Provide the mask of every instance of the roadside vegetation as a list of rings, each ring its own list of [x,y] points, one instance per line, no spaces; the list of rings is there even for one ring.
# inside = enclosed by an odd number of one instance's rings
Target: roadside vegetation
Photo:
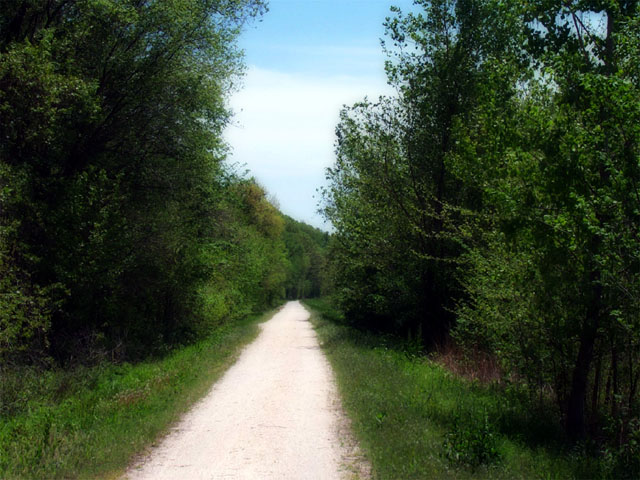
[[[282,215],[256,180],[240,174],[226,161],[228,148],[221,135],[231,116],[225,102],[243,76],[242,54],[236,43],[244,26],[267,11],[262,0],[188,0],[176,2],[57,0],[47,2],[3,2],[0,23],[0,303],[0,361],[3,369],[25,366],[43,368],[90,366],[102,361],[131,362],[200,340],[222,325],[265,310],[288,296],[320,295],[327,286],[322,276],[327,234]]]
[[[148,354],[197,340],[221,324],[270,307],[284,297],[291,264],[283,235],[288,222],[268,200],[265,190],[252,179],[239,174],[226,161],[227,149],[221,135],[231,116],[225,101],[243,75],[242,55],[235,43],[244,26],[267,10],[262,0],[218,0],[166,2],[59,0],[49,2],[4,2],[0,27],[0,263],[0,359],[6,363],[39,365],[89,363],[104,356],[122,362],[143,358]]]
[[[163,356],[135,363],[104,361],[92,366],[77,366],[73,368],[54,368],[46,370],[30,366],[0,370],[3,379],[0,394],[0,477],[4,479],[25,478],[111,478],[119,476],[135,457],[151,444],[197,400],[207,392],[211,385],[233,363],[242,346],[254,339],[258,332],[258,323],[265,320],[275,312],[260,316],[251,316],[219,328],[195,344],[177,349]]]
[[[396,337],[353,328],[327,298],[305,300],[312,313],[311,321],[314,325],[335,372],[344,407],[351,419],[353,428],[365,455],[372,463],[374,478],[384,479],[467,478],[550,478],[619,478],[626,473],[618,469],[613,457],[597,458],[587,445],[570,445],[558,421],[518,384],[473,381],[454,374],[433,356],[425,356],[417,344]]]
[[[324,192],[324,213],[335,228],[329,255],[337,303],[352,326],[413,339],[430,352],[452,342],[472,360],[479,354],[500,366],[500,377],[540,401],[541,419],[554,418],[574,445],[586,444],[616,464],[618,476],[640,477],[640,209],[640,4],[636,1],[584,1],[418,0],[409,14],[395,9],[385,25],[386,74],[397,95],[363,101],[343,110],[337,129],[336,162],[327,172],[329,183]]]

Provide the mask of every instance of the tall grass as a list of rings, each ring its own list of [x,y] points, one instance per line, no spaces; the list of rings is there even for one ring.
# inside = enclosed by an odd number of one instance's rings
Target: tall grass
[[[364,452],[372,463],[375,478],[384,479],[474,478],[592,478],[606,475],[597,459],[583,454],[583,450],[570,447],[565,440],[557,418],[546,409],[536,405],[515,386],[493,384],[488,385],[459,376],[426,357],[412,352],[394,339],[356,330],[344,324],[340,315],[325,299],[305,301],[312,312],[312,320],[320,337],[322,345],[334,368],[345,407]]]
[[[1,367],[0,374],[0,478],[110,478],[122,473],[132,458],[159,437],[188,407],[205,394],[211,385],[235,359],[241,347],[253,339],[258,333],[257,324],[271,314],[253,317],[221,327],[204,340],[194,345],[175,350],[164,357],[134,364],[102,364],[91,368],[79,367],[69,370],[47,370]]]

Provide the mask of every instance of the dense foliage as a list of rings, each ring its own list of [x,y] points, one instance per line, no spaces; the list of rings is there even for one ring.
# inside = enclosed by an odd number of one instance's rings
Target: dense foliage
[[[456,319],[455,338],[471,349],[482,349],[500,357],[507,379],[520,381],[542,396],[552,393],[570,437],[607,437],[619,448],[620,473],[638,475],[638,449],[640,324],[640,264],[638,260],[640,145],[639,7],[637,1],[556,1],[504,2],[496,0],[418,0],[419,12],[405,15],[398,11],[387,23],[388,77],[399,96],[359,104],[344,111],[338,129],[337,162],[328,172],[331,183],[325,193],[325,212],[336,228],[334,251],[337,293],[341,305],[352,320],[400,332],[421,332],[425,342],[440,341]]]
[[[305,282],[308,269],[317,277],[321,263],[314,245],[304,247],[306,265],[298,268],[298,253],[289,260],[291,224],[269,203],[261,186],[237,175],[223,162],[227,151],[220,134],[230,118],[224,101],[242,72],[241,56],[235,41],[244,23],[266,10],[262,0],[180,0],[171,2],[130,0],[30,1],[7,0],[0,2],[0,266],[0,359],[31,363],[48,359],[93,361],[105,356],[129,359],[147,351],[197,337],[219,323],[265,307],[285,297],[285,282]],[[304,295],[320,292],[314,280],[289,294]]]
[[[337,264],[340,300],[350,316],[376,322],[378,327],[415,332],[428,341],[441,341],[451,325],[453,307],[461,292],[455,273],[462,249],[454,227],[459,224],[465,209],[478,204],[479,192],[456,175],[449,161],[457,145],[455,130],[458,123],[469,121],[491,71],[485,59],[503,45],[485,31],[495,15],[490,6],[472,2],[419,2],[429,14],[403,16],[400,12],[385,25],[392,44],[387,46],[390,58],[386,66],[389,82],[399,93],[398,98],[382,98],[376,103],[364,102],[344,111],[338,128],[337,163],[328,172],[331,185],[325,193],[325,212],[336,228],[336,249],[331,255],[341,259]],[[504,35],[495,24],[495,36]]]
[[[481,479],[504,480],[542,478],[567,479],[599,478],[607,469],[607,463],[562,443],[562,430],[553,417],[542,410],[520,388],[505,389],[496,384],[487,385],[454,375],[439,362],[424,357],[414,350],[412,344],[391,335],[382,335],[346,325],[342,313],[324,299],[305,300],[312,313],[311,321],[315,324],[322,346],[334,369],[343,404],[352,421],[353,429],[372,468],[372,478],[389,479]]]
[[[283,238],[288,254],[289,266],[285,284],[286,298],[290,299],[313,298],[329,293],[330,287],[326,266],[326,255],[329,239],[329,234],[304,223],[295,220],[285,215],[285,224]]]

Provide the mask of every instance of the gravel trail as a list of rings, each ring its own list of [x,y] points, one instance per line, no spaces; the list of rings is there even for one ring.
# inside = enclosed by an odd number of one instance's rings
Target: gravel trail
[[[360,460],[340,406],[330,366],[320,349],[316,335],[308,321],[309,314],[299,302],[290,302],[273,317],[262,325],[259,337],[243,351],[239,359],[227,372],[147,457],[128,470],[125,477],[131,480],[154,479],[331,479],[352,478],[357,471],[359,476],[367,476],[366,468]]]

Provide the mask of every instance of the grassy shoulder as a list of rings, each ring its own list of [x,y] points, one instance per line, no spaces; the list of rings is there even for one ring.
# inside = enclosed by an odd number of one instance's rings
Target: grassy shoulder
[[[356,330],[343,324],[340,314],[324,299],[304,301],[312,312],[312,320],[335,372],[345,409],[352,420],[354,430],[364,452],[372,463],[374,478],[387,479],[460,478],[589,478],[599,475],[597,462],[566,446],[560,429],[550,416],[534,408],[525,395],[513,388],[484,385],[458,377],[429,359],[409,353],[392,340]]]
[[[1,370],[0,419],[0,478],[114,478],[123,472],[134,456],[151,444],[197,400],[207,392],[211,385],[235,360],[241,348],[257,336],[259,324],[275,312],[270,312],[262,316],[253,316],[218,329],[208,338],[194,345],[175,350],[162,358],[133,364],[105,364],[94,367],[42,372],[34,369]]]

